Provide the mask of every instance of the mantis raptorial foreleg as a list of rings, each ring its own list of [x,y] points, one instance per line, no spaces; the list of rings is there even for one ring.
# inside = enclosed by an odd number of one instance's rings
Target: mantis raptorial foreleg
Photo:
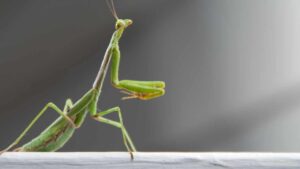
[[[37,121],[46,111],[49,108],[53,109],[56,112],[66,120],[75,128],[77,128],[77,127],[74,123],[72,119],[69,117],[53,103],[51,102],[49,102],[35,117],[31,122],[25,129],[17,138],[14,142],[5,149],[2,151],[0,151],[0,155],[1,154],[7,151],[19,143],[22,139],[32,127]],[[65,107],[65,108],[71,105],[71,102],[67,100]]]
[[[164,89],[166,84],[162,81],[147,81],[127,80],[120,80],[119,82],[119,72],[120,56],[121,58],[119,47],[117,43],[115,47],[111,49],[112,51],[112,60],[111,75],[112,83],[115,87],[126,91],[122,93],[124,93],[130,95],[127,97],[123,97],[123,99],[136,98],[142,99],[143,100],[147,100],[155,98],[164,95],[165,91]]]
[[[143,100],[147,100],[155,98],[160,96],[164,94],[164,89],[162,89],[163,85],[162,86],[161,82],[153,81],[143,81],[125,80],[120,80],[119,83],[118,87],[120,87],[123,89],[125,89],[126,90],[121,92],[130,95],[126,97],[121,98],[123,99],[138,98]]]
[[[119,107],[115,107],[110,109],[109,109],[105,111],[100,112],[95,115],[94,118],[98,121],[111,125],[121,129],[122,134],[123,138],[123,141],[125,146],[130,153],[136,151],[136,149],[125,127],[123,123],[122,115],[121,111]],[[119,122],[102,117],[108,114],[113,113],[114,113],[114,112],[118,113],[119,121]],[[128,145],[129,142],[129,147]]]

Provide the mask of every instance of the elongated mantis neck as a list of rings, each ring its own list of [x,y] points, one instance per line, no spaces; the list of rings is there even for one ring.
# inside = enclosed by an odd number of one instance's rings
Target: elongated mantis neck
[[[118,44],[119,40],[123,34],[124,28],[120,28],[122,29],[117,29],[113,34],[110,42],[106,51],[103,59],[98,73],[94,82],[93,87],[95,89],[100,93],[102,89],[104,80],[106,76],[109,65],[111,59],[112,53],[112,48],[116,45]]]

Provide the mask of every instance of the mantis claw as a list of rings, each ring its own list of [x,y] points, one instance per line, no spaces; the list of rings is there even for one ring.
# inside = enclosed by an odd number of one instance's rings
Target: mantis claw
[[[5,150],[0,151],[0,156],[4,153],[6,152],[11,148],[13,147],[11,146],[8,147],[4,149]],[[14,144],[13,143],[13,145],[14,145]]]
[[[134,160],[134,156],[132,151],[129,152],[131,160]]]
[[[128,96],[126,97],[122,97],[121,100],[126,100],[139,98],[136,96]]]
[[[128,92],[123,90],[119,91],[124,94],[125,94],[129,95],[121,98],[123,100],[134,99],[139,97],[134,93],[130,92]]]

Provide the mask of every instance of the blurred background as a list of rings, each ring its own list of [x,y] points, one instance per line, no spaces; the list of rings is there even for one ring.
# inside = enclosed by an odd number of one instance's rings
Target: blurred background
[[[99,106],[101,110],[119,105],[123,111],[125,124],[139,151],[300,151],[300,31],[300,1],[294,0],[250,0],[246,1],[234,0],[196,0],[182,1],[162,0],[158,1],[140,0],[114,0],[120,18],[131,18],[135,23],[126,30],[120,44],[122,58],[121,62],[120,79],[153,80],[164,80],[167,84],[165,96],[149,101],[129,100],[121,101],[122,94],[111,86],[107,77]],[[62,107],[67,98],[71,98],[75,101],[91,88],[114,28],[114,20],[104,0],[0,0],[0,148],[4,148],[13,141],[44,106],[47,102],[51,101]],[[125,151],[119,130],[93,120],[88,117],[83,125],[61,151]],[[48,111],[24,139],[22,143],[28,142],[59,116],[52,111]]]

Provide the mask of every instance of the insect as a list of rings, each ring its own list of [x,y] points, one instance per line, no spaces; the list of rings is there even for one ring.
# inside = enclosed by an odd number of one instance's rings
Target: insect
[[[44,107],[17,138],[16,140],[0,153],[1,154],[8,151],[16,146],[44,113],[49,109],[55,110],[60,116],[48,127],[36,137],[34,139],[18,148],[17,148],[12,151],[25,152],[34,152],[41,151],[45,152],[58,150],[69,140],[77,128],[81,126],[88,114],[94,119],[100,122],[111,125],[120,129],[122,134],[123,142],[132,159],[133,159],[133,153],[136,149],[123,123],[121,109],[118,107],[114,107],[104,111],[97,112],[98,108],[97,104],[99,100],[104,81],[108,70],[109,65],[111,65],[111,80],[112,84],[115,88],[119,89],[128,96],[123,97],[123,99],[129,99],[134,98],[144,100],[149,100],[164,95],[165,91],[165,83],[162,81],[148,81],[126,80],[119,80],[119,70],[120,58],[119,41],[123,34],[124,30],[132,24],[132,20],[128,19],[119,19],[114,6],[113,1],[107,2],[107,4],[116,20],[114,33],[113,33],[109,44],[105,53],[98,73],[91,89],[84,94],[74,105],[70,98],[66,100],[63,110],[57,107],[54,103],[50,102]],[[112,113],[117,113],[119,120],[117,121],[104,117]]]

